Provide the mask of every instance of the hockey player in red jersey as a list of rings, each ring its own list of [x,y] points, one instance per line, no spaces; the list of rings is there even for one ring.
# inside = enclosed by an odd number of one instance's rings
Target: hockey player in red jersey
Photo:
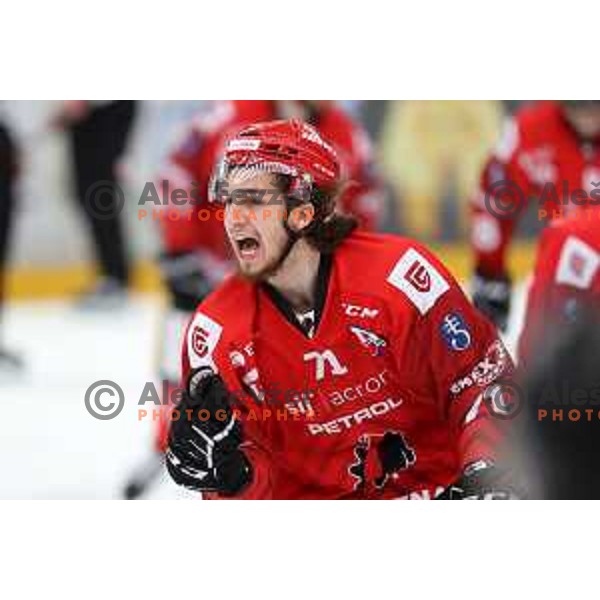
[[[474,199],[471,226],[471,239],[475,254],[475,275],[473,283],[473,302],[501,328],[505,329],[510,306],[511,283],[506,264],[506,254],[519,216],[532,197],[537,198],[538,218],[549,220],[563,216],[585,202],[598,203],[600,196],[600,101],[548,101],[526,106],[508,122],[500,142],[483,170],[480,188]]]
[[[526,368],[529,361],[541,348],[548,335],[562,331],[586,316],[589,310],[597,313],[600,305],[600,208],[585,207],[565,218],[556,220],[543,232],[539,244],[536,263],[528,298],[523,330],[519,340],[519,363]]]
[[[213,497],[268,498],[366,498],[437,497],[452,484],[459,495],[507,494],[494,475],[495,450],[507,422],[494,416],[505,416],[501,378],[509,376],[513,365],[493,326],[474,309],[446,268],[425,247],[403,238],[356,231],[354,219],[336,212],[335,197],[341,181],[339,160],[331,144],[310,125],[294,120],[257,124],[244,129],[229,141],[214,181],[214,196],[225,203],[225,228],[238,265],[238,274],[229,278],[201,303],[188,327],[183,346],[183,375],[187,390],[172,419],[166,465],[175,482]]]
[[[159,223],[162,235],[164,251],[160,263],[171,301],[165,322],[161,352],[160,378],[173,389],[178,385],[179,365],[176,360],[184,327],[196,306],[223,278],[230,268],[231,255],[223,230],[222,208],[206,201],[206,194],[210,177],[225,139],[231,133],[248,124],[276,119],[295,114],[311,123],[334,144],[341,159],[348,184],[340,197],[341,208],[357,216],[365,229],[376,229],[383,206],[383,186],[374,168],[372,149],[367,135],[360,125],[332,101],[240,101],[216,101],[210,112],[194,120],[188,132],[172,154],[160,179],[167,182],[170,193],[176,189],[185,190],[192,201],[164,207]],[[156,428],[155,453],[138,468],[126,485],[125,496],[131,498],[139,496],[160,470],[161,458],[165,448],[168,425],[163,412]]]

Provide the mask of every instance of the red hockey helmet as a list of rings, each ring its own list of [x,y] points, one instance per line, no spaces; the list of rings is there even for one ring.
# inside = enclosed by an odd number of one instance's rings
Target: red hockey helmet
[[[316,129],[307,123],[294,119],[254,124],[243,129],[226,143],[221,161],[215,172],[210,192],[212,200],[223,201],[226,196],[225,178],[233,169],[240,168],[290,176],[291,180],[289,196],[298,200],[309,201],[312,197],[313,186],[324,192],[335,192],[341,180],[341,166],[336,152],[330,143],[324,140]]]

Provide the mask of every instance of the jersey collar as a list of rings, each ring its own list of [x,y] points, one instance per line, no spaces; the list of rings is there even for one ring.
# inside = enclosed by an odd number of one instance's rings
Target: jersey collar
[[[325,304],[333,262],[333,258],[331,254],[320,254],[319,265],[317,275],[314,310],[314,328],[315,334],[318,329]],[[260,283],[260,285],[275,306],[289,323],[299,330],[303,335],[307,336],[308,332],[304,329],[298,320],[291,304],[276,288],[267,282]]]

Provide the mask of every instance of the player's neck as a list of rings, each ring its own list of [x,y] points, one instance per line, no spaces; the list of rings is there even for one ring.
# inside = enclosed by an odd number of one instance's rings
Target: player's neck
[[[314,307],[320,256],[319,252],[304,240],[300,239],[296,243],[284,263],[274,276],[269,278],[268,282],[282,294],[290,303],[296,311],[305,311]]]

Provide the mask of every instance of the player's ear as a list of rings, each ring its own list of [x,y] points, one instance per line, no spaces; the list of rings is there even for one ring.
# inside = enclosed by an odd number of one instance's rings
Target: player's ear
[[[295,231],[299,231],[304,229],[310,225],[314,220],[315,210],[312,203],[306,203],[294,208],[290,213],[289,223],[291,228]]]

